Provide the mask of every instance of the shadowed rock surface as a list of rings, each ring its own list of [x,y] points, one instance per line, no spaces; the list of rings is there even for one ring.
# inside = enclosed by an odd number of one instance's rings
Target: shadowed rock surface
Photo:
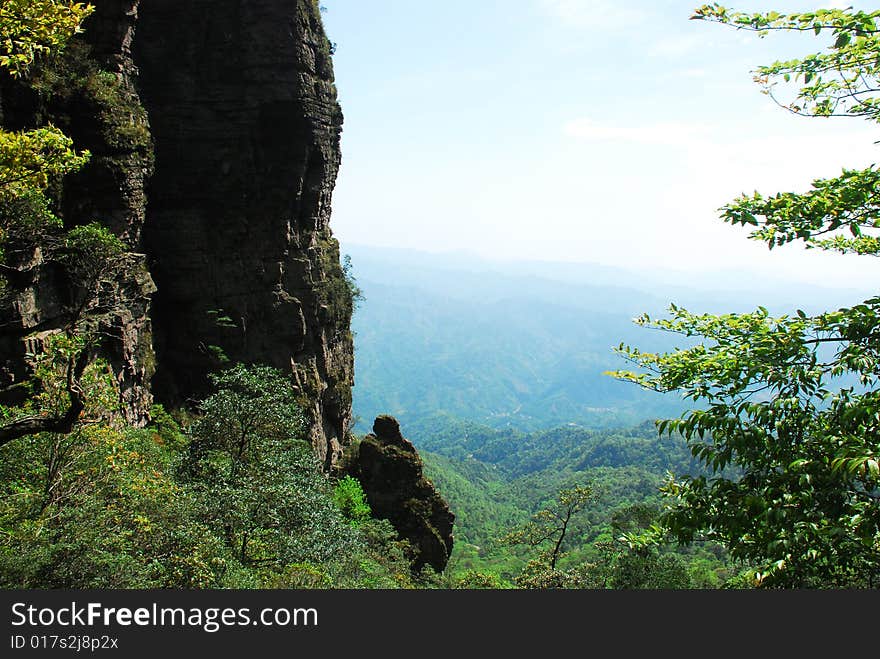
[[[156,147],[157,167],[150,185],[145,241],[158,291],[154,299],[158,367],[155,386],[163,399],[174,404],[206,393],[205,374],[224,356],[233,361],[265,363],[293,372],[305,407],[313,418],[312,439],[327,467],[341,451],[350,417],[353,351],[349,328],[352,306],[340,264],[338,245],[329,227],[332,193],[340,161],[341,111],[336,99],[329,45],[320,22],[317,4],[309,0],[152,0],[142,6],[134,50],[142,96],[149,113]]]

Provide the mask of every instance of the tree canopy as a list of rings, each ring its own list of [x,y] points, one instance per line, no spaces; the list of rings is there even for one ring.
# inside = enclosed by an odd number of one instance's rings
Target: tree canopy
[[[784,587],[876,587],[880,577],[880,298],[873,298],[855,306],[810,316],[802,312],[773,318],[762,306],[750,314],[698,315],[672,305],[669,318],[640,317],[637,323],[694,338],[693,346],[660,355],[622,344],[617,350],[641,370],[615,372],[617,377],[660,391],[677,390],[700,405],[678,418],[657,422],[660,432],[684,434],[694,456],[710,469],[711,476],[671,477],[664,490],[670,500],[658,526],[637,539],[642,542],[668,534],[684,544],[701,538],[722,542],[734,557],[753,567],[753,584]],[[792,113],[815,117],[846,116],[879,122],[880,13],[833,9],[791,14],[735,12],[717,4],[699,7],[692,17],[766,35],[776,31],[798,31],[831,38],[824,52],[760,67],[754,74],[763,91]],[[844,170],[838,178],[814,180],[809,191],[742,195],[719,210],[725,223],[754,226],[751,237],[773,248],[801,240],[807,247],[863,256],[880,254],[878,239],[880,191],[877,166],[861,170]]]
[[[54,0],[5,0],[0,6],[0,66],[15,77],[25,76],[37,57],[59,51],[64,47],[71,37],[81,31],[81,23],[93,10],[92,5]],[[14,133],[0,130],[0,196],[24,196],[43,192],[53,176],[59,176],[80,168],[87,160],[89,154],[74,152],[72,141],[60,131],[50,126],[34,130]]]
[[[80,31],[82,22],[94,9],[91,4],[62,0],[5,0],[0,7],[0,65],[16,76],[26,73],[36,58],[62,48],[72,36]]]

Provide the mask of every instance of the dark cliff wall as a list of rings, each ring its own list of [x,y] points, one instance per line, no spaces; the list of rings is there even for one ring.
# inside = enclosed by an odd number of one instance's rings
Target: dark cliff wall
[[[93,0],[97,12],[86,21],[84,35],[69,47],[63,59],[27,85],[5,80],[2,87],[3,125],[14,130],[53,122],[94,154],[91,163],[66,184],[61,206],[67,226],[99,220],[127,242],[132,252],[127,273],[118,280],[114,314],[106,320],[104,354],[110,358],[122,387],[126,416],[134,423],[144,422],[150,402],[150,378],[156,399],[173,404],[186,403],[206,392],[206,374],[228,360],[267,363],[293,373],[306,411],[312,415],[311,439],[328,468],[340,454],[351,415],[353,352],[350,324],[352,300],[329,224],[331,197],[340,160],[339,145],[342,117],[336,98],[329,47],[315,0]],[[47,276],[21,291],[0,332],[0,377],[21,377],[25,334],[61,324],[64,300]]]
[[[152,0],[141,5],[134,50],[142,98],[150,116],[157,165],[150,187],[144,239],[158,291],[154,299],[155,344],[158,357],[156,395],[175,403],[204,392],[206,374],[223,356],[234,361],[261,362],[292,371],[313,419],[312,439],[328,467],[341,450],[350,416],[353,351],[350,330],[351,300],[339,262],[338,246],[329,227],[331,197],[340,160],[339,144],[342,116],[336,97],[328,42],[314,0]]]

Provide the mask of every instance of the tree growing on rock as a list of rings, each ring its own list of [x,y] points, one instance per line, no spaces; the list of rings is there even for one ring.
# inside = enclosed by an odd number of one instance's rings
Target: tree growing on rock
[[[17,293],[26,289],[47,270],[61,272],[68,282],[70,297],[63,328],[38,327],[30,342],[38,349],[32,356],[33,373],[31,379],[8,383],[0,388],[0,445],[39,432],[69,433],[86,409],[84,375],[94,358],[94,314],[100,312],[102,283],[122,266],[125,247],[119,239],[97,222],[65,231],[61,220],[55,214],[48,190],[64,176],[84,167],[91,154],[76,150],[72,140],[52,125],[14,133],[0,128],[0,308],[8,307]],[[34,61],[60,51],[81,28],[82,21],[93,11],[92,5],[58,0],[10,0],[0,5],[0,66],[13,77],[26,77]],[[34,405],[35,393],[53,389],[57,382],[65,383],[50,407]]]

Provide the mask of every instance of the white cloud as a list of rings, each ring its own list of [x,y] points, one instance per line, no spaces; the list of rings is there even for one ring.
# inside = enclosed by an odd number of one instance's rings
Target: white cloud
[[[626,126],[609,122],[601,122],[588,118],[579,118],[564,124],[563,131],[567,136],[589,141],[611,141],[626,142],[649,145],[659,145],[689,147],[704,143],[706,139],[707,127],[699,124],[679,122],[661,122],[630,126]]]
[[[681,121],[661,121],[637,124],[626,123],[610,120],[601,121],[582,116],[563,124],[563,133],[567,136],[590,142],[614,142],[647,145],[671,146],[687,150],[693,158],[702,153],[725,153],[727,159],[752,163],[767,163],[784,164],[789,171],[801,163],[813,166],[827,159],[829,154],[842,161],[848,156],[854,160],[868,163],[878,157],[878,150],[874,142],[875,136],[871,126],[836,124],[790,126],[782,129],[783,133],[773,133],[780,124],[766,120],[768,125],[762,129],[742,132],[735,122],[713,124]]]
[[[569,27],[578,28],[621,29],[642,22],[647,16],[646,12],[628,7],[608,0],[539,0],[540,7],[544,11]]]
[[[676,77],[689,78],[702,78],[708,75],[706,69],[700,68],[692,68],[676,72]]]
[[[663,57],[680,57],[698,50],[708,52],[714,43],[702,35],[688,35],[671,38],[664,38],[655,43],[649,50],[649,55]]]
[[[746,118],[717,124],[679,121],[630,122],[623,119],[580,118],[566,123],[561,130],[570,138],[571,158],[566,165],[569,177],[559,193],[553,215],[561,218],[557,233],[566,235],[566,248],[579,249],[590,259],[634,259],[658,265],[683,251],[688,253],[688,266],[708,268],[752,264],[771,267],[782,262],[778,254],[746,238],[746,233],[719,222],[717,209],[743,192],[806,191],[815,178],[838,176],[843,168],[860,168],[878,160],[872,128],[813,120],[799,124],[781,116],[779,123],[764,119],[757,129]],[[613,223],[597,220],[588,236],[582,230],[582,221],[572,219],[573,209],[587,209],[585,217],[614,218]],[[792,255],[790,263],[793,272],[811,262]],[[816,269],[815,276],[837,277],[837,273]]]

